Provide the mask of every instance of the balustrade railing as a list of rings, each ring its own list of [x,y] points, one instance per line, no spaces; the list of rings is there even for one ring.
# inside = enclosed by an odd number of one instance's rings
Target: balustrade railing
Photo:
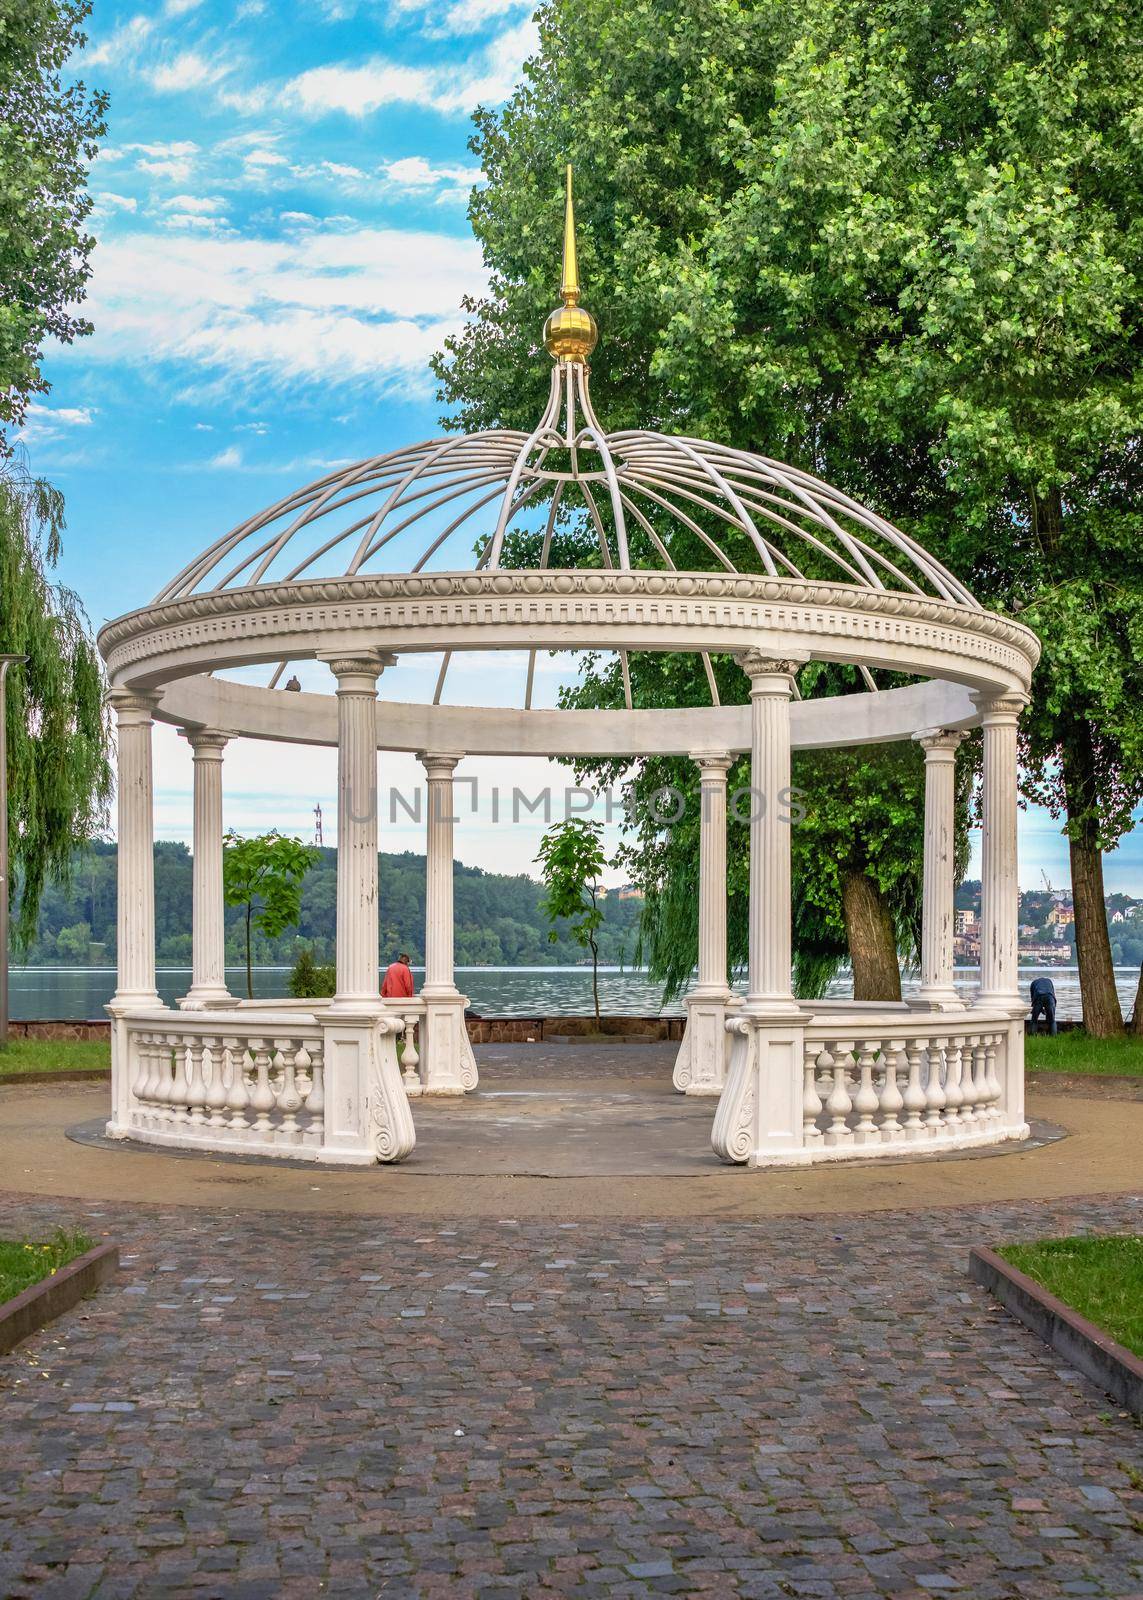
[[[303,1157],[321,1149],[324,1141],[325,1096],[323,1031],[314,1017],[262,1012],[254,1019],[229,1011],[159,1014],[128,1020],[129,1125],[150,1141]]]
[[[840,1032],[836,1019],[815,1019],[805,1032],[803,1075],[803,1145],[815,1161],[997,1142],[1019,1132],[1002,1103],[1008,1024],[941,1017],[895,1019],[891,1027],[861,1029],[860,1018],[846,1018],[846,1033]]]
[[[398,1052],[406,1094],[413,1099],[423,1094],[423,1086],[419,1070],[421,1055],[421,1028],[425,1011],[425,1003],[418,995],[404,1000],[388,999],[385,1004],[387,1013],[401,1018],[404,1025]]]

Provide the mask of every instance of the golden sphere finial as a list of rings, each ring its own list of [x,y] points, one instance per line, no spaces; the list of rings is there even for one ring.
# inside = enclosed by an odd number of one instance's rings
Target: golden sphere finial
[[[576,246],[572,182],[572,167],[569,162],[566,171],[566,191],[561,296],[563,304],[549,315],[544,326],[544,344],[550,354],[558,360],[585,361],[594,349],[598,339],[597,325],[590,312],[579,305],[580,287]]]

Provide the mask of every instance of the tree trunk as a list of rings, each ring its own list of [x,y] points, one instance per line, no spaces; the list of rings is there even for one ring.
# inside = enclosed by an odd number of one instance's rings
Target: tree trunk
[[[1091,731],[1086,721],[1073,722],[1061,742],[1061,761],[1069,820],[1069,848],[1083,1026],[1092,1037],[1112,1037],[1123,1032],[1123,1017],[1117,991],[1105,908],[1102,857],[1098,842],[1098,805]]]
[[[245,929],[246,975],[247,979],[248,999],[253,999],[251,941],[251,928],[252,906],[248,901],[246,910]]]
[[[875,882],[858,868],[845,868],[841,876],[842,906],[853,975],[854,999],[873,1001],[901,1001],[901,981],[894,924],[887,902]]]
[[[598,983],[598,950],[596,942],[592,939],[590,943],[592,959],[593,996],[596,1031],[600,1031],[601,1023]]]

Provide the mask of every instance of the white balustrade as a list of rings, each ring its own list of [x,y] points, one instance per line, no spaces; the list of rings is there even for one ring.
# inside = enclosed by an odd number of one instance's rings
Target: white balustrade
[[[967,1012],[963,1022],[946,1013],[927,1018],[903,1014],[899,1017],[863,1020],[881,1024],[866,1035],[843,1037],[835,1019],[819,1015],[806,1025],[802,1069],[803,1148],[811,1160],[835,1160],[993,1143],[1023,1133],[1009,1128],[1003,1106],[1004,1058],[1008,1045],[1008,1019],[986,1019]]]
[[[158,1028],[146,1016],[127,1020],[131,1065],[130,1129],[153,1142],[280,1155],[315,1155],[324,1142],[325,1093],[323,1031],[313,1016],[260,1012],[247,1018],[230,1009],[221,1013],[188,1012]]]

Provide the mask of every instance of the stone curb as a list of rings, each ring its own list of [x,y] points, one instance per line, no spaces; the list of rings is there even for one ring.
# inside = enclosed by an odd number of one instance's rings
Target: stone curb
[[[13,1298],[0,1304],[0,1356],[9,1353],[24,1339],[59,1317],[114,1276],[119,1271],[119,1250],[116,1244],[102,1244],[85,1253],[50,1276],[32,1285]]]
[[[1040,1337],[1077,1370],[1138,1417],[1143,1417],[1143,1362],[1099,1328],[986,1246],[969,1249],[969,1276],[990,1291],[1008,1312]]]
[[[80,1068],[55,1071],[49,1070],[6,1074],[0,1071],[0,1086],[18,1086],[22,1084],[36,1084],[60,1082],[83,1082],[97,1080],[110,1080],[111,1068]]]

